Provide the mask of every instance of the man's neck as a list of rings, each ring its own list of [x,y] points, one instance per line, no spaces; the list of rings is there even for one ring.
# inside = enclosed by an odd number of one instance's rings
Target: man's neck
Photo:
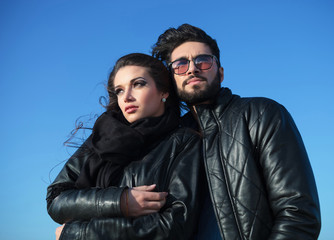
[[[193,105],[190,109],[191,112],[193,116],[196,120],[198,123],[198,118],[197,114],[196,105]]]
[[[196,106],[199,105],[206,105],[212,103],[212,100],[208,100],[197,104],[195,104],[190,107],[190,111],[191,110],[193,114],[197,115],[197,113]]]

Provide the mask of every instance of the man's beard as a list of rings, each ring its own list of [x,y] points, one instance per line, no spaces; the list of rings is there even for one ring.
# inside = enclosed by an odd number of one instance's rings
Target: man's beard
[[[193,91],[189,92],[184,91],[184,87],[183,85],[183,89],[177,89],[178,91],[178,95],[180,99],[189,105],[194,105],[199,104],[205,102],[214,98],[219,91],[220,89],[220,74],[218,70],[214,80],[212,81],[210,85],[205,85],[207,86],[203,89],[199,86],[194,85],[192,90]],[[207,79],[200,76],[195,76],[198,77],[207,82]]]

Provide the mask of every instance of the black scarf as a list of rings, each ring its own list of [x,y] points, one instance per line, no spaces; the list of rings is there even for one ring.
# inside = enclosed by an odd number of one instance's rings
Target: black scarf
[[[139,160],[145,154],[169,133],[177,127],[179,123],[179,117],[172,111],[166,109],[165,114],[159,117],[152,117],[141,119],[130,124],[125,119],[121,112],[107,111],[100,116],[95,123],[91,137],[86,142],[89,148],[92,148],[94,152],[98,155],[98,158],[91,158],[85,163],[76,182],[76,188],[99,187],[105,188],[111,186],[116,186],[119,182],[122,175],[124,167],[133,161]]]

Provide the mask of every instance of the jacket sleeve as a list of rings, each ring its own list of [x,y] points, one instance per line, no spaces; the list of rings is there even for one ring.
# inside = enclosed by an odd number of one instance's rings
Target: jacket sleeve
[[[49,214],[54,221],[61,224],[74,220],[85,220],[97,217],[102,217],[121,216],[120,203],[120,197],[124,188],[120,188],[112,187],[104,189],[97,188],[77,189],[74,185],[79,175],[84,162],[95,156],[90,150],[84,147],[80,147],[66,163],[52,184],[47,188],[47,209]]]
[[[194,135],[194,137],[190,138],[185,145],[181,146],[182,151],[171,159],[169,167],[167,171],[167,184],[169,192],[165,207],[160,212],[136,218],[110,217],[108,218],[94,218],[88,221],[74,221],[66,224],[61,235],[61,240],[79,240],[83,239],[87,240],[104,239],[181,239],[183,240],[188,239],[193,235],[198,218],[199,179],[200,157],[200,141],[199,137]]]
[[[309,160],[300,134],[292,118],[283,106],[273,102],[266,108],[258,122],[257,130],[260,163],[262,167],[269,198],[274,216],[274,225],[269,239],[317,239],[320,229],[320,210],[318,196],[315,181]]]

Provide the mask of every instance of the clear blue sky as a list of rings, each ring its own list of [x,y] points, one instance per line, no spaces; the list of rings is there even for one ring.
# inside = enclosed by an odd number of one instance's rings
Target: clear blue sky
[[[189,0],[149,1],[77,0],[0,0],[0,107],[1,111],[0,126],[0,197],[0,240],[39,240],[54,239],[54,232],[57,225],[47,216],[45,197],[51,169],[61,163],[50,175],[52,181],[72,151],[62,145],[73,128],[76,118],[86,114],[100,114],[103,110],[98,101],[99,96],[105,95],[104,85],[111,67],[120,56],[133,52],[149,53],[152,45],[160,34],[170,27],[176,27],[183,23],[189,23],[202,28],[216,39],[221,49],[221,60],[225,70],[224,86],[230,87],[234,93],[244,96],[263,96],[271,98],[283,104],[293,116],[304,140],[314,172],[320,197],[323,225],[320,240],[331,240],[334,235],[334,193],[333,189],[334,181],[334,109],[333,104],[334,76],[334,2],[329,0],[285,0],[275,1],[245,0],[227,1],[223,0],[203,1]]]

